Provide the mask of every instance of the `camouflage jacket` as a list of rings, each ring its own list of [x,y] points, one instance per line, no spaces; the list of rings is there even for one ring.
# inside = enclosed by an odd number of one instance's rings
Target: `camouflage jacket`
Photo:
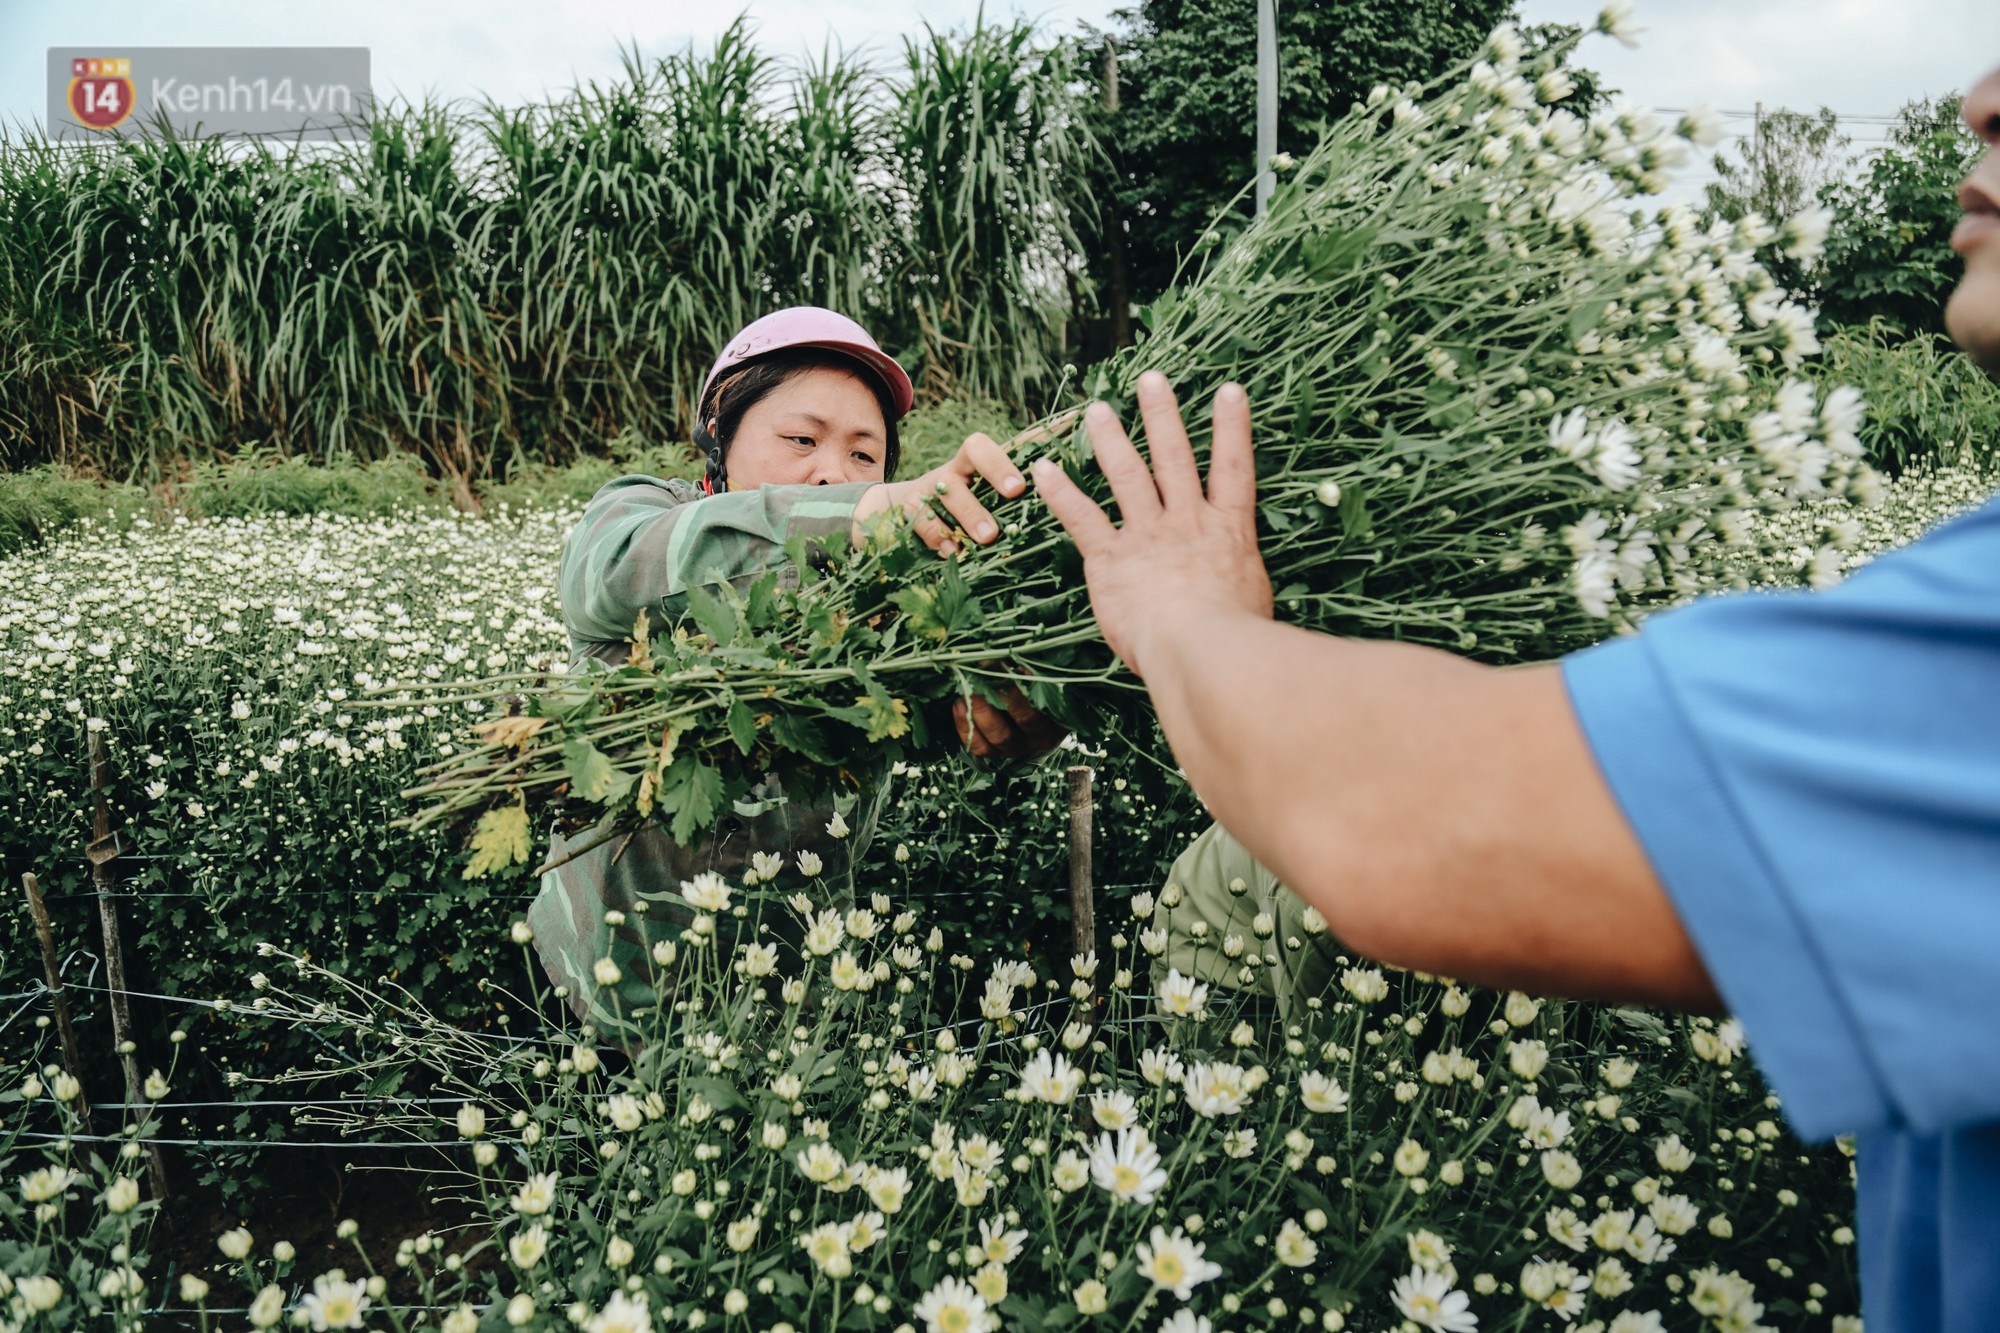
[[[676,941],[697,913],[679,894],[681,884],[707,870],[723,875],[734,888],[735,909],[718,922],[718,944],[784,930],[792,915],[781,899],[809,885],[798,869],[799,852],[822,859],[819,897],[850,898],[852,866],[868,846],[885,786],[881,780],[836,802],[789,802],[775,778],[768,778],[705,838],[689,846],[676,845],[659,826],[648,824],[546,872],[527,916],[538,957],[553,983],[566,989],[570,1010],[618,1045],[633,1046],[636,1032],[627,1020],[671,999],[671,983],[652,960],[654,943]],[[784,544],[792,537],[844,540],[865,483],[830,486],[772,486],[711,496],[683,481],[629,475],[607,484],[592,499],[561,552],[559,594],[574,654],[621,664],[640,610],[662,629],[671,629],[684,615],[689,587],[727,583],[743,588],[771,570],[791,571]],[[741,884],[756,852],[783,855],[785,867],[774,880],[747,891]],[[616,962],[622,979],[610,988],[596,984],[593,968],[604,957]],[[553,834],[548,860],[561,860],[572,841]],[[614,910],[625,916],[615,928],[604,920]]]

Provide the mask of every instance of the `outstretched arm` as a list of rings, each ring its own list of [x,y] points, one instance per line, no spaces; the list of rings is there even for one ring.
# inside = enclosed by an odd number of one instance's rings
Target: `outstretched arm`
[[[1138,397],[1153,458],[1150,470],[1104,404],[1086,414],[1094,447],[1125,521],[1118,528],[1049,461],[1035,465],[1035,482],[1083,553],[1093,608],[1114,651],[1146,682],[1178,761],[1219,820],[1263,863],[1323,912],[1334,932],[1358,950],[1387,961],[1497,986],[1714,1008],[1715,987],[1596,767],[1554,666],[1497,670],[1418,646],[1341,640],[1273,622],[1270,586],[1257,550],[1248,402],[1239,386],[1226,385],[1216,398],[1213,461],[1206,491],[1165,377],[1143,376]]]
[[[793,536],[836,541],[849,531],[856,506],[870,485],[766,487],[691,500],[685,491],[649,477],[623,477],[597,493],[564,546],[559,575],[562,607],[571,633],[583,640],[615,641],[630,637],[639,610],[648,610],[658,626],[683,612],[688,588],[731,583],[741,586],[790,562],[784,546]]]

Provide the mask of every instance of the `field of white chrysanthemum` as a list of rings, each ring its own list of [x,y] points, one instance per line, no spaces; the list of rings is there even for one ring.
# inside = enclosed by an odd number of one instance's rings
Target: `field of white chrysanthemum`
[[[705,937],[686,941],[699,967],[648,1058],[615,1074],[587,1047],[555,1049],[469,1033],[351,982],[357,958],[304,930],[261,929],[217,945],[217,958],[270,937],[293,968],[255,978],[243,1006],[266,1024],[345,1030],[352,1068],[402,1068],[465,1099],[427,1132],[458,1149],[466,1189],[488,1203],[491,1232],[416,1240],[396,1260],[443,1327],[562,1325],[812,1328],[848,1320],[938,1328],[1059,1327],[1083,1317],[1159,1326],[1490,1327],[1520,1320],[1622,1330],[1783,1322],[1833,1328],[1855,1309],[1846,1164],[1789,1140],[1731,1025],[1493,996],[1352,962],[1338,991],[1286,1030],[1177,974],[1150,982],[1145,898],[1107,957],[1042,975],[1014,959],[973,980],[973,960],[885,901],[860,909],[892,927],[863,936],[842,913],[809,901],[803,953],[773,938],[722,959]],[[23,846],[76,825],[87,739],[100,734],[126,763],[115,809],[194,884],[224,900],[260,827],[313,831],[324,843],[375,839],[418,757],[453,747],[473,709],[397,698],[394,681],[436,681],[471,660],[497,672],[563,658],[550,563],[572,513],[491,518],[247,519],[76,531],[54,546],[0,562],[7,838]],[[137,1157],[14,1135],[74,1126],[75,1080],[55,1069],[45,1029],[8,1047],[0,1301],[11,1324],[101,1309],[130,1320],[170,1297],[149,1287]],[[1762,520],[1794,559],[1741,567],[1744,585],[1823,584],[1992,493],[1992,477],[1971,464],[1889,482],[1873,507],[1806,506]],[[196,1307],[235,1287],[253,1324],[270,1327],[290,1309],[314,1327],[417,1326],[389,1306],[387,1278],[331,1269],[292,1290],[281,1218],[225,1234],[215,1271],[185,1276],[175,1298]],[[820,868],[765,861],[809,894]],[[237,1085],[300,1079],[282,1068],[243,1068]],[[491,928],[475,945],[492,958],[511,946]],[[696,890],[725,911],[729,885]]]
[[[272,939],[296,970],[255,977],[242,1007],[266,1026],[345,1030],[351,1068],[402,1069],[465,1100],[428,1131],[460,1152],[465,1188],[488,1202],[490,1233],[413,1241],[398,1276],[456,1330],[492,1311],[507,1323],[621,1326],[822,1327],[834,1319],[956,1327],[1057,1327],[1086,1316],[1152,1323],[1456,1328],[1579,1318],[1620,1330],[1798,1320],[1823,1328],[1855,1309],[1846,1164],[1790,1142],[1733,1026],[1487,995],[1354,962],[1308,1020],[1282,1030],[1178,974],[1149,980],[1149,900],[1109,942],[1119,956],[1040,974],[1016,959],[986,972],[885,901],[863,909],[892,927],[862,935],[840,911],[809,901],[805,952],[750,940],[730,959],[689,938],[700,969],[649,1058],[614,1075],[592,1052],[480,1036],[341,978],[366,974],[365,956],[307,928],[308,884],[289,902],[243,873],[245,845],[282,826],[331,844],[376,842],[418,757],[454,746],[472,709],[399,699],[394,681],[437,681],[470,660],[499,671],[562,659],[550,564],[572,513],[491,518],[245,519],[75,532],[57,545],[0,562],[7,838],[26,846],[76,827],[87,739],[97,733],[124,762],[114,813],[219,904],[244,877],[274,915],[215,946],[213,982],[254,939]],[[6,1077],[0,1307],[11,1321],[154,1308],[136,1157],[14,1136],[72,1127],[76,1082],[52,1066],[47,1030],[22,1027],[0,1059]],[[1993,478],[1971,465],[1888,482],[1874,507],[1803,507],[1764,520],[1795,559],[1741,569],[1745,585],[1823,583],[1991,494]],[[193,1306],[234,1287],[259,1327],[294,1309],[315,1327],[416,1326],[389,1308],[387,1278],[329,1270],[292,1290],[281,1218],[225,1234],[215,1271],[186,1277],[176,1298]],[[462,945],[496,959],[525,940],[490,928]],[[819,865],[764,863],[810,894]],[[237,1086],[298,1079],[279,1067],[244,1067]],[[725,911],[732,888],[708,883],[695,891]]]
[[[451,837],[396,825],[420,762],[454,756],[495,700],[474,678],[546,671],[568,656],[554,597],[553,559],[574,512],[491,517],[252,518],[76,529],[0,564],[0,850],[47,879],[67,943],[79,937],[92,744],[109,755],[108,810],[142,917],[129,944],[162,1004],[198,1005],[200,1070],[178,1026],[119,1135],[91,1136],[47,1022],[0,1021],[0,1330],[152,1323],[176,1300],[189,1322],[444,1330],[578,1327],[597,1333],[681,1327],[767,1333],[844,1328],[1212,1333],[1219,1328],[1665,1330],[1858,1329],[1848,1156],[1793,1142],[1733,1023],[1494,994],[1341,957],[1334,988],[1282,1014],[1155,963],[1167,945],[1150,892],[1105,905],[1105,957],[978,962],[912,901],[836,899],[816,858],[757,855],[757,879],[786,889],[790,916],[719,943],[714,920],[749,910],[719,877],[682,886],[702,917],[649,954],[665,1007],[627,1016],[646,1040],[615,1055],[600,1032],[553,1033],[528,925],[493,884],[463,878]],[[1759,248],[1816,246],[1818,219],[1701,228],[1685,209],[1635,229],[1624,202],[1714,128],[1693,113],[1671,134],[1631,111],[1589,125],[1557,109],[1569,76],[1519,74],[1520,37],[1503,28],[1448,112],[1490,129],[1475,157],[1426,169],[1426,207],[1470,208],[1485,222],[1556,227],[1568,246],[1654,284],[1567,321],[1591,408],[1513,375],[1479,388],[1472,350],[1411,341],[1429,388],[1470,408],[1441,458],[1491,465],[1484,412],[1535,422],[1518,489],[1475,520],[1426,500],[1440,569],[1547,567],[1543,583],[1509,592],[1576,626],[1626,624],[1654,604],[1723,587],[1822,586],[1991,493],[1995,479],[1971,462],[1886,483],[1863,465],[1859,395],[1791,377],[1817,343],[1811,315],[1760,280]],[[283,1216],[256,1213],[167,1291],[141,1161],[179,1082],[221,1071],[242,1104],[287,1092],[339,1099],[421,1087],[433,1100],[351,1113],[340,1129],[419,1142],[475,1221],[451,1234],[415,1236],[380,1273],[358,1226],[341,1223],[353,1260],[304,1273]],[[1362,518],[1356,479],[1303,469],[1294,480],[1331,522]],[[1419,628],[1436,641],[1479,647],[1454,588],[1440,588]],[[0,991],[33,1007],[40,955],[28,945],[0,954]],[[1368,104],[1420,148],[1430,110],[1386,88]],[[1577,505],[1555,535],[1519,512],[1554,476]],[[584,969],[615,1006],[626,973],[608,957]],[[1399,461],[1374,478],[1377,505],[1407,488]],[[935,770],[897,765],[923,801],[936,796]],[[1629,37],[1629,4],[1612,0],[1599,26]],[[1243,277],[1252,247],[1223,256],[1222,286]],[[1189,933],[1234,960],[1243,940]],[[1689,445],[1714,425],[1742,445]],[[1645,415],[1610,410],[1643,390]]]
[[[1062,1328],[1095,1316],[1105,1328],[1542,1326],[1588,1316],[1599,1328],[1758,1327],[1765,1310],[1826,1321],[1855,1309],[1849,1168],[1841,1153],[1803,1151],[1749,1065],[1737,1025],[1497,995],[1353,962],[1337,988],[1282,1025],[1228,995],[1169,973],[1148,994],[1147,897],[1109,926],[1109,958],[1074,958],[1048,976],[1015,959],[986,970],[948,951],[943,932],[882,896],[843,912],[823,906],[817,881],[781,864],[799,919],[825,927],[802,948],[795,929],[727,950],[698,927],[682,935],[668,1009],[634,1016],[649,1037],[637,1060],[608,1059],[593,1045],[474,1037],[436,1022],[418,1003],[269,946],[249,1002],[266,1021],[310,1025],[352,1054],[347,1066],[265,1074],[266,1092],[284,1096],[401,1068],[464,1100],[403,1122],[431,1141],[486,1220],[469,1235],[416,1237],[397,1253],[398,1280],[441,1326],[632,1328]],[[152,1300],[133,1266],[153,1203],[139,1203],[134,1159],[93,1157],[79,1145],[15,1143],[0,1153],[23,1179],[0,1216],[47,1273],[102,1273],[101,1290],[12,1286],[20,1298],[134,1314]],[[331,1269],[288,1297],[275,1217],[222,1237],[223,1264],[180,1295],[198,1307],[224,1282],[257,1299],[252,1324],[274,1323],[288,1299],[313,1327],[420,1326],[385,1302],[386,1277]],[[12,1120],[75,1127],[74,1091],[34,1082],[11,1092]]]

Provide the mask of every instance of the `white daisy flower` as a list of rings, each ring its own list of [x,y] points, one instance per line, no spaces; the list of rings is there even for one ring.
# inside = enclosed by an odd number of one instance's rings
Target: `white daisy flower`
[[[558,1176],[555,1172],[531,1174],[521,1188],[512,1197],[510,1202],[513,1210],[524,1215],[534,1216],[547,1213],[554,1202]]]
[[[363,1327],[364,1314],[371,1301],[363,1283],[347,1281],[342,1270],[335,1269],[315,1278],[313,1291],[300,1300],[297,1313],[318,1333],[331,1329],[357,1329]]]
[[[1348,1106],[1348,1095],[1336,1079],[1316,1071],[1306,1071],[1300,1074],[1301,1100],[1308,1110],[1322,1115],[1345,1111]]]
[[[1143,1129],[1127,1128],[1112,1134],[1101,1134],[1089,1153],[1088,1162],[1091,1179],[1118,1201],[1145,1205],[1153,1203],[1158,1191],[1168,1183],[1157,1148]]]
[[[1628,48],[1637,48],[1638,36],[1643,30],[1633,23],[1634,7],[1633,0],[1608,0],[1595,23],[1596,30],[1612,37]]]
[[[1131,1127],[1137,1124],[1139,1119],[1139,1108],[1131,1094],[1122,1090],[1093,1093],[1090,1100],[1092,1119],[1101,1129],[1114,1131]]]
[[[1021,1254],[1028,1232],[1020,1229],[1008,1230],[1005,1218],[989,1217],[980,1221],[980,1240],[976,1248],[981,1262],[1004,1264],[1010,1263]]]
[[[712,872],[703,872],[691,880],[682,881],[680,887],[681,896],[691,905],[703,911],[720,912],[728,909],[732,893],[731,888],[721,876]]]
[[[1212,1333],[1212,1322],[1205,1316],[1198,1314],[1188,1307],[1182,1307],[1164,1318],[1156,1333]],[[1082,1305],[1081,1291],[1079,1287],[1079,1309]]]
[[[1180,1300],[1189,1300],[1195,1286],[1220,1276],[1223,1271],[1220,1266],[1203,1258],[1205,1246],[1192,1240],[1177,1226],[1170,1235],[1163,1227],[1153,1226],[1148,1241],[1139,1243],[1135,1249],[1139,1273],[1150,1281],[1157,1290],[1170,1291]]]
[[[1170,969],[1167,978],[1158,984],[1156,1002],[1163,1013],[1177,1017],[1199,1017],[1203,1012],[1210,987],[1181,974],[1177,969]]]
[[[1470,1299],[1466,1292],[1454,1290],[1451,1279],[1441,1272],[1433,1272],[1414,1266],[1409,1273],[1397,1279],[1391,1291],[1392,1303],[1403,1317],[1422,1328],[1439,1333],[1474,1333],[1478,1326],[1477,1318],[1470,1309]]]
[[[956,1277],[946,1277],[923,1296],[913,1310],[914,1317],[923,1321],[928,1333],[992,1333],[995,1326],[985,1301],[971,1285]]]
[[[1188,1107],[1197,1114],[1211,1119],[1238,1114],[1248,1103],[1250,1093],[1244,1069],[1237,1065],[1219,1062],[1204,1062],[1189,1069],[1183,1079],[1182,1088]]]
[[[602,1310],[584,1321],[585,1333],[652,1333],[654,1322],[647,1298],[643,1292],[629,1296],[625,1291],[614,1291]]]
[[[1072,1101],[1083,1082],[1084,1073],[1072,1065],[1066,1057],[1044,1049],[1037,1052],[1021,1072],[1019,1090],[1026,1098],[1054,1105],[1065,1105]]]

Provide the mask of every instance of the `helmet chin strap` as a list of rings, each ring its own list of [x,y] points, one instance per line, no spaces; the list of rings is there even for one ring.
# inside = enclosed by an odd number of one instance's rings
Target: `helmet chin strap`
[[[710,433],[698,417],[693,428],[693,442],[706,461],[706,474],[703,480],[704,493],[712,495],[729,490],[723,447]]]

